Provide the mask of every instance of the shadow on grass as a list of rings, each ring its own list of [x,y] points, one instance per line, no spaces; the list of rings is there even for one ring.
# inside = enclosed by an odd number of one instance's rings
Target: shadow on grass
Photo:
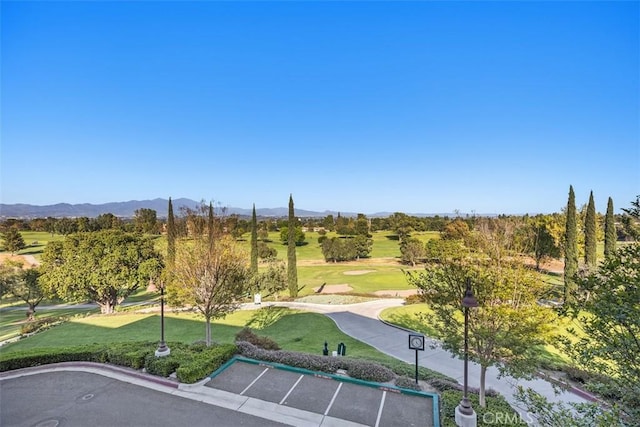
[[[418,314],[394,313],[389,316],[386,321],[394,325],[407,329],[418,332],[430,337],[437,337],[436,330],[426,322],[426,315]]]
[[[262,330],[274,324],[286,315],[291,314],[291,312],[288,308],[282,307],[265,307],[257,311],[246,324],[246,326],[250,328]]]

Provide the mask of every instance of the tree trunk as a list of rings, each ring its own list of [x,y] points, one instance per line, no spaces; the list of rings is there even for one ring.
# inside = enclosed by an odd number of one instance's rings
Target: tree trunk
[[[487,367],[485,366],[481,366],[480,377],[479,403],[482,408],[486,407],[485,390],[485,383]]]
[[[207,347],[211,346],[211,318],[209,317],[205,317],[205,342]]]
[[[113,314],[115,309],[115,305],[117,305],[112,301],[104,301],[98,302],[99,306],[100,304],[101,314]]]
[[[27,316],[27,321],[33,321],[35,318],[35,305],[31,304],[29,304],[29,308],[28,308],[26,316]]]

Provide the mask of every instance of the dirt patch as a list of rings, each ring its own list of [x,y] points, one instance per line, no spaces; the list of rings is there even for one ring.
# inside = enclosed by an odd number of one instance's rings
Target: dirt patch
[[[342,273],[345,275],[362,275],[367,274],[373,272],[375,272],[375,270],[352,270],[350,271],[346,271]]]
[[[350,292],[354,289],[347,284],[340,284],[336,285],[324,285],[319,287],[313,288],[314,292],[323,294],[346,293]]]
[[[377,296],[382,296],[403,297],[407,297],[412,295],[416,295],[419,291],[416,289],[411,289],[407,290],[382,290],[376,291],[373,293]]]
[[[0,265],[8,261],[15,261],[21,263],[23,266],[23,268],[28,268],[39,265],[39,262],[31,255],[13,255],[2,253],[0,256]]]

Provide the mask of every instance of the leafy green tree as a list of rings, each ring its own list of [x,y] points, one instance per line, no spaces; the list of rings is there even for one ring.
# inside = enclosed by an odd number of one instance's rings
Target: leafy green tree
[[[515,397],[516,401],[529,412],[528,413],[534,416],[537,422],[536,425],[545,426],[580,427],[623,427],[627,425],[623,420],[623,413],[617,405],[611,407],[607,407],[598,402],[578,403],[574,403],[566,404],[562,402],[551,402],[545,397],[529,388],[528,389],[518,386]]]
[[[14,284],[18,279],[18,274],[22,268],[22,263],[16,261],[10,260],[6,260],[4,263],[0,264],[0,298],[7,294],[10,294],[12,288]]]
[[[445,348],[460,357],[464,357],[464,311],[461,300],[465,292],[465,282],[469,277],[473,284],[473,291],[479,304],[478,308],[469,311],[469,358],[480,365],[480,406],[485,407],[485,382],[487,367],[496,366],[503,371],[517,377],[527,377],[535,374],[539,355],[538,346],[544,344],[550,331],[553,312],[539,305],[538,300],[547,290],[544,284],[535,274],[523,265],[503,260],[500,264],[485,258],[452,259],[441,264],[427,264],[425,272],[406,272],[409,283],[422,290],[422,296],[433,311],[433,315],[422,315],[421,319],[434,327]]]
[[[97,226],[97,230],[120,229],[122,228],[122,221],[117,217],[111,213],[100,214],[95,220]]]
[[[607,209],[605,219],[605,234],[604,253],[605,259],[611,255],[615,252],[617,236],[615,224],[614,213],[613,201],[610,196],[608,199]]]
[[[631,236],[635,241],[640,240],[640,195],[637,195],[635,201],[631,202],[631,208],[622,208],[622,211],[626,213],[622,218],[622,224],[627,235]]]
[[[358,214],[354,225],[354,230],[356,235],[360,235],[370,237],[369,230],[369,221],[364,214]]]
[[[253,275],[258,273],[258,243],[257,220],[256,216],[255,203],[253,206],[251,226],[251,251],[250,256],[251,258],[250,269]]]
[[[296,226],[295,229],[295,234],[294,241],[296,246],[301,246],[305,244],[306,236],[304,232],[302,231],[302,227]],[[280,230],[280,239],[283,244],[288,244],[289,238],[289,226],[283,226]]]
[[[296,257],[296,231],[295,222],[296,220],[294,212],[294,203],[291,195],[290,194],[288,216],[288,235],[287,266],[287,279],[290,296],[293,298],[297,297],[298,291],[297,260]]]
[[[585,250],[584,259],[587,266],[592,268],[595,267],[597,260],[597,240],[596,217],[595,203],[594,202],[593,193],[591,190],[585,218]]]
[[[36,308],[46,295],[44,290],[41,285],[39,280],[40,274],[36,268],[23,269],[19,268],[15,275],[15,280],[12,281],[10,285],[10,290],[13,295],[25,302],[28,306],[27,314],[28,320],[33,320],[35,315]]]
[[[266,268],[259,272],[258,274],[253,276],[252,281],[252,286],[255,292],[262,292],[266,294],[266,296],[275,295],[277,300],[278,293],[287,287],[287,273],[285,263],[282,261],[278,261],[272,258],[269,261]]]
[[[258,256],[260,259],[267,260],[275,259],[277,256],[277,251],[276,249],[271,247],[266,243],[262,241],[258,243],[257,248],[258,252]]]
[[[15,227],[8,227],[0,234],[2,238],[4,248],[8,251],[13,255],[22,249],[24,249],[26,246],[25,242],[19,230]]]
[[[458,218],[444,225],[443,230],[441,233],[441,238],[445,240],[463,240],[467,239],[470,234],[469,224],[463,220]]]
[[[414,227],[412,218],[404,213],[396,212],[389,217],[389,222],[394,231],[398,237],[398,240],[401,242],[405,239],[409,237],[414,230]]]
[[[356,254],[356,259],[365,258],[369,257],[372,249],[373,244],[373,240],[369,238],[365,235],[361,235],[359,234],[354,237],[349,239],[352,243],[354,247]]]
[[[211,320],[224,317],[238,308],[242,297],[248,291],[250,275],[248,266],[246,253],[241,250],[233,238],[229,234],[211,239],[198,236],[188,242],[182,239],[176,247],[176,262],[174,272],[174,279],[170,285],[175,289],[172,293],[180,303],[193,306],[205,319],[205,340],[207,346],[211,345]]]
[[[60,219],[56,223],[56,232],[61,235],[66,236],[70,234],[78,232],[78,224],[74,219],[65,217]]]
[[[162,263],[161,255],[153,248],[153,242],[139,235],[126,233],[119,230],[105,230],[97,232],[73,234],[60,241],[49,242],[42,255],[42,264],[40,268],[42,275],[40,279],[46,291],[68,301],[76,302],[89,300],[100,304],[102,314],[113,313],[115,307],[126,298],[159,274],[157,270]]]
[[[155,210],[147,208],[141,208],[134,211],[134,226],[136,231],[149,234],[158,234],[158,228],[157,213]]]
[[[321,246],[322,252],[326,262],[335,262],[348,261],[356,259],[357,255],[356,247],[352,238],[331,237],[333,238],[323,240]]]
[[[554,228],[556,224],[554,216],[550,215],[539,215],[531,219],[528,227],[530,231],[531,241],[531,245],[527,246],[528,252],[534,257],[536,265],[536,270],[540,270],[541,263],[550,258],[559,258],[561,254],[560,242],[555,238]]]
[[[575,194],[572,186],[570,186],[569,194],[566,212],[566,220],[564,242],[564,302],[572,302],[576,288],[576,277],[578,270],[577,228],[576,221],[576,217]]]
[[[323,221],[323,225],[326,230],[333,231],[335,228],[335,224],[333,215],[330,214],[326,216]]]
[[[640,244],[637,243],[622,247],[605,259],[598,269],[580,281],[580,288],[585,291],[584,296],[569,306],[575,322],[578,322],[579,330],[570,330],[575,336],[575,340],[565,340],[565,350],[577,364],[585,369],[609,376],[613,385],[602,385],[609,395],[615,395],[624,412],[631,420],[640,420]]]
[[[415,238],[409,238],[400,243],[401,258],[403,263],[410,264],[415,267],[416,263],[425,256],[425,245],[419,239]]]

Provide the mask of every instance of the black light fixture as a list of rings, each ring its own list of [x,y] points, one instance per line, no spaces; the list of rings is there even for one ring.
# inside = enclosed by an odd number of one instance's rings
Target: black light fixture
[[[479,305],[471,289],[471,281],[468,277],[466,280],[466,290],[461,302],[464,309],[464,382],[463,397],[458,407],[458,412],[466,417],[475,417],[475,413],[468,398],[468,335],[469,313],[469,309],[472,308],[478,307]],[[463,425],[470,425],[468,422]],[[459,426],[464,424],[458,423]]]
[[[161,282],[160,286],[161,296],[160,300],[161,316],[161,340],[157,349],[155,352],[155,357],[162,357],[170,355],[170,350],[165,341],[164,315],[164,292],[165,284]]]

